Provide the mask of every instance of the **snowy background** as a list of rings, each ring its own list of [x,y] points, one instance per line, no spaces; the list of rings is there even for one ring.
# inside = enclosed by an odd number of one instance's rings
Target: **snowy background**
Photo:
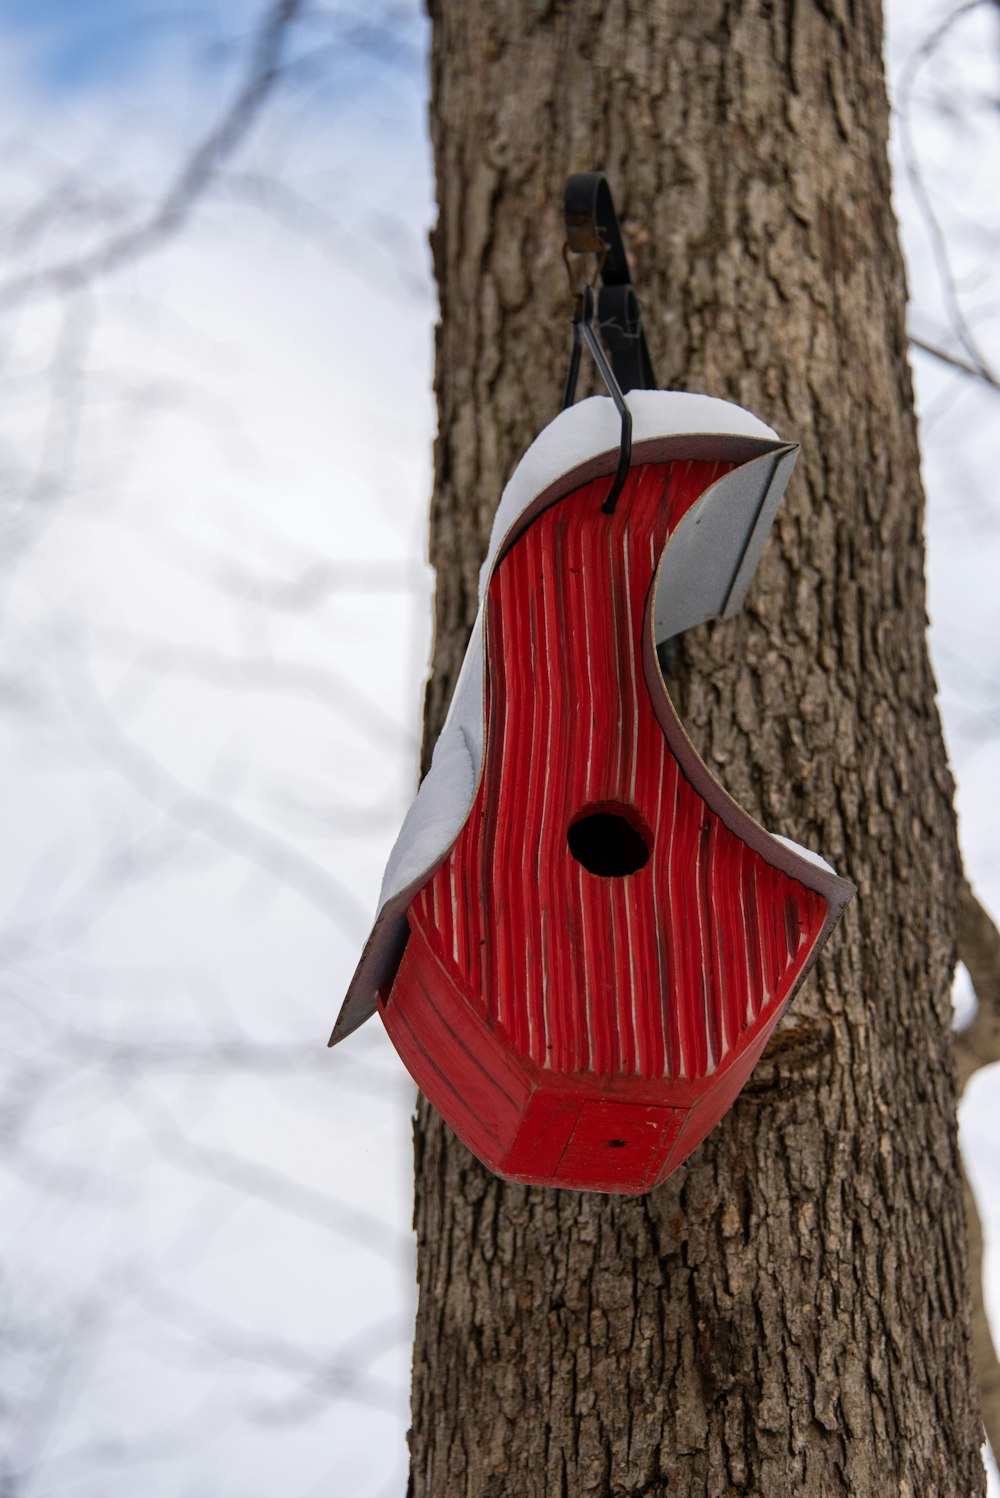
[[[386,854],[415,785],[420,698],[428,655],[432,577],[424,559],[434,411],[430,388],[434,302],[426,237],[434,214],[426,113],[426,24],[415,3],[313,5],[285,38],[282,75],[256,110],[240,115],[241,93],[266,49],[265,7],[229,0],[175,9],[140,0],[9,0],[0,13],[0,714],[0,1490],[10,1498],[329,1494],[383,1498],[405,1491],[409,1343],[413,1308],[409,1082],[376,1024],[332,1054],[323,1045],[366,932]],[[997,328],[997,10],[974,4],[934,39],[950,9],[921,3],[890,19],[897,186],[910,266],[913,335],[971,365],[1000,356]],[[1000,469],[1000,394],[936,358],[914,352],[926,456],[933,649],[954,765],[967,867],[983,899],[1000,911],[1000,504],[989,481]],[[974,1079],[962,1131],[988,1234],[1000,1241],[999,1083],[990,1071]],[[1000,1325],[1000,1263],[989,1274]]]

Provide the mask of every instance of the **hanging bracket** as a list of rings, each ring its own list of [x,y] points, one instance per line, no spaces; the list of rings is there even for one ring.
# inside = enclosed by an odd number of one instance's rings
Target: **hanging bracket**
[[[597,297],[596,320],[599,332],[611,355],[611,364],[620,387],[625,394],[635,388],[658,389],[647,346],[619,222],[606,176],[600,172],[572,174],[567,180],[564,202],[567,256],[591,254],[597,256],[597,272],[601,285],[595,288]]]
[[[657,389],[619,223],[606,176],[601,172],[572,174],[566,184],[564,204],[566,233],[565,254],[569,270],[569,256],[592,254],[598,259],[594,280],[602,284],[585,285],[576,292],[571,354],[563,396],[563,409],[574,403],[583,341],[587,343],[621,418],[622,430],[619,468],[602,510],[612,515],[627,475],[631,453],[631,416],[623,396],[635,388]],[[600,343],[604,342],[610,355],[610,363]]]

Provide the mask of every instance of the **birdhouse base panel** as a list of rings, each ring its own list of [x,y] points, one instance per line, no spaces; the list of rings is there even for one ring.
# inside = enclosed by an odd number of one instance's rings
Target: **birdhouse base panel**
[[[781,1012],[779,1008],[716,1073],[696,1080],[549,1072],[514,1054],[504,1038],[485,1027],[472,1002],[416,929],[412,930],[391,990],[379,998],[379,1013],[398,1054],[425,1095],[468,1148],[496,1174],[514,1183],[641,1195],[662,1182],[708,1134],[735,1100],[764,1048]]]

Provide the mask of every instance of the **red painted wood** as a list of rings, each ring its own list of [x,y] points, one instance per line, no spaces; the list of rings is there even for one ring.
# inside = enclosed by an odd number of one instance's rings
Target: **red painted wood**
[[[599,479],[542,512],[502,559],[489,586],[486,614],[487,701],[484,769],[473,810],[445,863],[414,898],[407,913],[412,934],[382,1017],[412,1075],[460,1136],[491,1168],[514,1179],[606,1190],[644,1191],[676,1166],[732,1102],[808,960],[827,918],[826,900],[777,869],[727,827],[688,782],[667,744],[643,677],[641,639],[654,572],[669,531],[728,465],[694,462],[646,465],[633,470],[611,518],[600,513],[608,480]],[[567,832],[583,813],[600,806],[616,808],[647,835],[650,853],[644,867],[619,878],[590,873],[570,852]]]

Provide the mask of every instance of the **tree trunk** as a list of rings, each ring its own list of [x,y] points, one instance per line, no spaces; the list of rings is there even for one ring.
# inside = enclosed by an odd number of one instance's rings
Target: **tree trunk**
[[[433,131],[440,213],[433,244],[441,300],[436,379],[440,419],[430,548],[439,577],[434,672],[427,694],[427,743],[438,732],[476,609],[476,576],[501,488],[523,450],[558,407],[571,311],[562,254],[561,192],[570,170],[606,169],[621,213],[660,384],[737,399],[804,449],[742,617],[686,636],[675,696],[699,750],[734,795],[768,827],[824,851],[860,892],[734,1110],[661,1189],[637,1200],[507,1186],[487,1174],[422,1101],[415,1126],[419,1299],[414,1358],[411,1498],[573,1498],[887,1495],[967,1498],[985,1488],[969,1334],[965,1228],[956,1137],[950,994],[959,867],[949,781],[925,643],[921,486],[904,327],[905,284],[890,201],[880,7],[875,0],[433,0]]]

